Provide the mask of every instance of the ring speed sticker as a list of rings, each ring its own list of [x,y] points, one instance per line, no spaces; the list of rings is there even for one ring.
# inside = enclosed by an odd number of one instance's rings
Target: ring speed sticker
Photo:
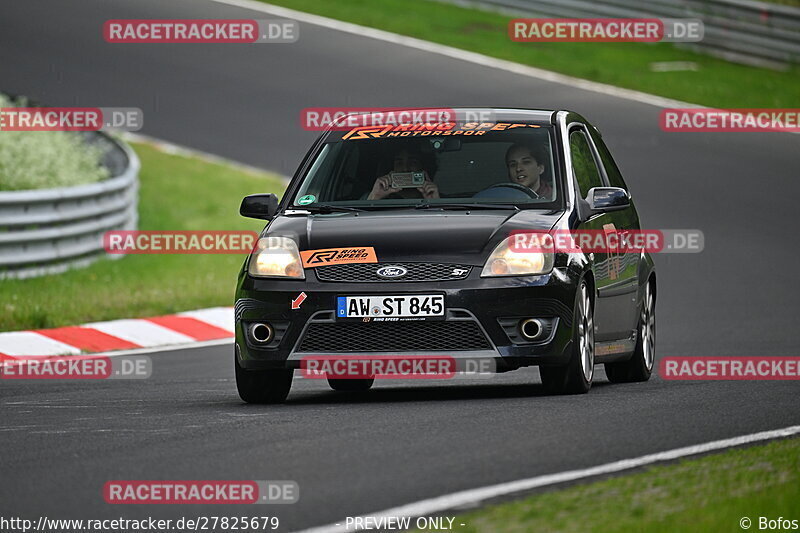
[[[373,247],[351,247],[347,248],[338,248],[300,251],[300,254],[303,262],[303,266],[307,268],[339,264],[372,263],[378,263],[377,258]]]

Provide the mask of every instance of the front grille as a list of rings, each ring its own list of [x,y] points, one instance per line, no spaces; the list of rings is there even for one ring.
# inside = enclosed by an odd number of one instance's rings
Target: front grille
[[[412,282],[435,281],[447,281],[465,279],[473,268],[467,265],[436,263],[367,263],[365,264],[347,264],[323,266],[315,269],[318,280],[328,282]],[[408,270],[404,276],[395,278],[382,278],[377,275],[378,269],[387,266],[400,266]]]
[[[384,322],[365,323],[360,322],[318,323],[310,324],[298,349],[301,352],[381,352],[404,351],[462,351],[491,349],[491,345],[476,322],[471,320],[461,321],[430,321]]]

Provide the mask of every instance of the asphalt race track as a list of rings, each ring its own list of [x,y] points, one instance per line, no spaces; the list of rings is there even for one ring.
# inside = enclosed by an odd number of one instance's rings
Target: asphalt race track
[[[432,383],[384,382],[364,396],[333,393],[323,381],[299,379],[285,406],[251,406],[239,401],[233,380],[232,347],[219,346],[154,354],[153,378],[146,380],[86,382],[4,381],[0,387],[0,516],[65,518],[278,514],[283,531],[315,526],[454,491],[597,464],[723,438],[800,424],[797,382],[677,382],[654,378],[646,384],[610,385],[600,369],[591,393],[576,397],[545,397],[534,369],[481,380]],[[575,109],[599,127],[627,178],[646,228],[702,229],[706,248],[700,254],[662,254],[658,257],[658,355],[796,355],[799,342],[796,224],[800,136],[776,133],[664,133],[658,127],[658,107],[524,76],[303,23],[298,43],[278,45],[112,45],[102,41],[101,24],[109,18],[272,18],[266,14],[204,1],[30,1],[4,2],[0,16],[0,90],[27,95],[52,106],[140,107],[144,112],[146,134],[290,175],[316,134],[301,130],[298,117],[305,106],[509,106]],[[110,479],[288,479],[298,481],[302,497],[295,505],[258,507],[116,506],[104,503],[101,487]],[[238,216],[238,205],[230,205],[231,218]]]

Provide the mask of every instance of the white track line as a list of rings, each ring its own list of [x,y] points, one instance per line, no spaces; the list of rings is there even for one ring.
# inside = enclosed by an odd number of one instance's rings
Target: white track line
[[[260,2],[255,0],[209,0],[213,2],[242,8],[291,19],[356,35],[375,39],[424,51],[479,65],[546,81],[568,85],[572,87],[634,101],[662,108],[693,108],[701,106],[641,92],[574,77],[505,60],[500,59],[382,30],[358,25]]]
[[[231,337],[226,339],[216,339],[205,341],[196,341],[189,343],[147,348],[141,348],[103,352],[97,352],[82,354],[83,357],[119,357],[137,355],[149,355],[163,352],[178,351],[205,347],[216,346],[230,345],[232,354],[234,339]],[[15,364],[13,360],[0,362],[0,369]],[[65,355],[47,355],[41,357],[48,359],[61,358]],[[69,354],[73,356],[79,354]],[[296,375],[295,378],[300,377]]]
[[[472,506],[491,499],[534,489],[601,475],[611,474],[660,462],[667,461],[762,441],[791,436],[800,433],[800,426],[791,426],[782,429],[762,432],[685,447],[605,464],[594,467],[529,478],[480,488],[462,491],[416,502],[366,515],[362,517],[412,517],[426,516],[466,506]],[[347,528],[344,519],[339,523],[306,529],[297,533],[336,533],[360,530],[355,528]]]
[[[139,348],[87,354],[85,355],[112,357],[134,355],[145,355],[163,352],[178,351],[213,346],[229,345],[233,350],[234,338],[223,338],[221,339],[215,339],[204,341],[195,341],[188,343],[162,346],[158,347],[144,348]]]

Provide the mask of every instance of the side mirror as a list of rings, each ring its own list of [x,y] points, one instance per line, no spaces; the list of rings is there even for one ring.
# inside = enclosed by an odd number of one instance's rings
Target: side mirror
[[[270,220],[274,217],[278,210],[278,197],[274,194],[271,193],[267,194],[257,194],[246,196],[242,201],[240,208],[240,215],[251,218]]]
[[[626,190],[618,187],[593,187],[589,192],[586,200],[591,210],[597,212],[614,211],[624,209],[630,206],[630,196]]]

